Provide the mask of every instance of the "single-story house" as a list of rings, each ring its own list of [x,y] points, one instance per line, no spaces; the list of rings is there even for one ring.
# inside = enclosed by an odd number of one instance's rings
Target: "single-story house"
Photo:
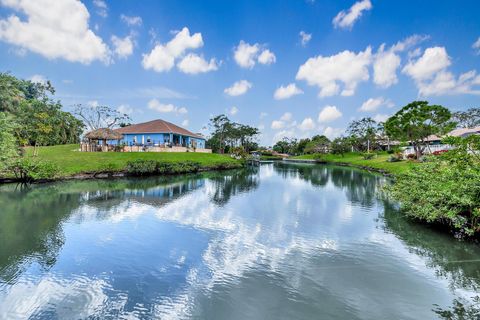
[[[211,150],[206,148],[206,140],[201,134],[193,133],[188,130],[166,121],[159,119],[148,122],[130,125],[111,130],[113,134],[111,138],[104,139],[98,140],[95,135],[95,140],[89,139],[87,144],[95,144],[104,145],[102,151],[105,151],[114,149],[118,151],[131,151],[182,152],[192,151],[201,152],[211,152]],[[87,148],[81,148],[85,151],[93,151],[91,147]],[[87,138],[90,133],[86,133]]]
[[[129,146],[137,145],[138,146],[166,146],[189,147],[203,149],[205,148],[205,138],[199,134],[193,133],[172,123],[159,119],[147,122],[131,125],[115,129],[114,131],[123,135],[123,137],[118,143]],[[118,140],[110,140],[108,144],[116,144]]]

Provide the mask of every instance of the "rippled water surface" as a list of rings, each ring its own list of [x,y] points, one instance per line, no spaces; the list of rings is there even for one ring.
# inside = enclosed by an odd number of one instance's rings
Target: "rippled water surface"
[[[449,236],[406,221],[397,214],[395,206],[377,197],[378,188],[385,182],[383,177],[349,168],[278,163],[263,165],[259,168],[176,177],[93,181],[75,181],[27,187],[8,185],[0,188],[0,319],[82,319],[86,318],[119,319],[431,319],[438,316],[431,309],[450,307],[455,299],[470,299],[476,295],[480,281],[480,250],[478,245],[456,241]]]

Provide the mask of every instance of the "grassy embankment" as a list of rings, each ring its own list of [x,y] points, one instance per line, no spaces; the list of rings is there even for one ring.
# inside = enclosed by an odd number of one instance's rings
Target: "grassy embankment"
[[[227,155],[199,153],[176,153],[136,152],[78,152],[79,145],[60,145],[58,146],[40,147],[38,153],[38,159],[50,162],[58,166],[59,170],[57,177],[66,177],[84,173],[91,173],[109,171],[123,171],[127,164],[127,162],[140,159],[145,160],[153,160],[165,162],[178,163],[187,161],[191,161],[199,163],[202,170],[222,168],[235,168],[241,166],[241,162],[232,158]],[[32,155],[33,149],[27,147],[27,155]]]
[[[404,173],[410,170],[414,166],[419,164],[411,161],[387,162],[390,155],[385,152],[380,152],[372,159],[366,161],[361,153],[347,153],[342,156],[330,154],[321,155],[321,160],[318,162],[323,162],[349,165],[357,167],[368,168],[375,170],[381,171],[395,175]],[[299,159],[316,160],[318,155],[312,154],[291,157],[290,159]]]

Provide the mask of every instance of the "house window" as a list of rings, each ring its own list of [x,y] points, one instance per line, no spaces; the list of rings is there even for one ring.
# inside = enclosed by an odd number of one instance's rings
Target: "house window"
[[[137,142],[137,136],[134,136],[133,139],[133,143],[136,144]]]
[[[150,136],[147,136],[147,143],[151,143],[151,139]]]

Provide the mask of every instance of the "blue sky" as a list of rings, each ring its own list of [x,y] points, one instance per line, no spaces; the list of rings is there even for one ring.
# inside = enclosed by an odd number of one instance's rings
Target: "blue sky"
[[[381,121],[412,100],[423,99],[458,110],[479,106],[480,88],[480,1],[381,1],[369,0],[349,1],[142,1],[140,6],[134,1],[22,0],[0,0],[0,69],[21,77],[41,81],[48,78],[57,90],[56,96],[68,108],[75,103],[108,105],[129,113],[135,123],[160,118],[185,126],[195,132],[201,132],[212,115],[227,113],[232,120],[257,126],[262,130],[261,143],[268,146],[283,136],[305,137],[320,133],[333,137],[341,133],[350,120],[370,116]]]

